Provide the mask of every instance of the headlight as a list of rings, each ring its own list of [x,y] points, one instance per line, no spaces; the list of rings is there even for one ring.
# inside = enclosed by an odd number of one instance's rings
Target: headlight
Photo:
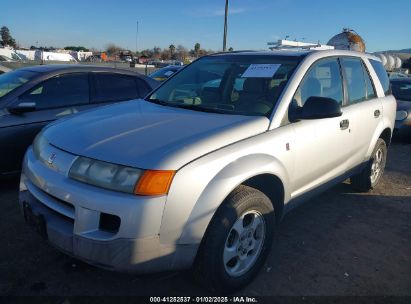
[[[407,118],[408,114],[408,112],[404,110],[400,110],[396,112],[396,119],[397,121],[401,121]]]
[[[109,163],[84,157],[78,157],[74,162],[69,171],[69,177],[82,182],[99,187],[122,192],[151,196],[156,195],[164,195],[168,193],[175,171],[169,170],[143,170]]]
[[[78,157],[70,169],[69,174],[70,177],[79,181],[96,186],[117,191],[129,193],[134,193],[135,186],[143,171],[139,169],[122,166],[83,157]]]
[[[37,159],[40,159],[40,155],[41,153],[48,144],[48,143],[47,139],[43,136],[43,132],[40,132],[35,138],[33,144],[33,152]]]

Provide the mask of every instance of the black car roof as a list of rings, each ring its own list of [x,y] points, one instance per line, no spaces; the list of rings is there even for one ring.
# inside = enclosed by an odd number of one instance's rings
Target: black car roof
[[[120,72],[126,74],[144,76],[136,71],[125,69],[121,69],[112,67],[108,67],[91,65],[69,64],[49,64],[45,65],[30,66],[19,69],[22,70],[29,71],[47,74],[52,72],[53,74],[63,72],[73,72],[77,71],[88,72],[96,71],[100,72],[104,71],[109,72]]]
[[[257,56],[255,55],[272,56],[294,56],[296,57],[305,56],[310,53],[314,51],[312,50],[285,50],[263,51],[259,51],[245,50],[243,51],[222,52],[218,53],[211,54],[208,56],[225,56],[232,55],[230,56],[237,55],[242,56],[246,55]]]

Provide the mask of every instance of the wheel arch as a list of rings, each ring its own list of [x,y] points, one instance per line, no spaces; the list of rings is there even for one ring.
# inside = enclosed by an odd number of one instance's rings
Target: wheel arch
[[[254,154],[238,159],[225,167],[210,181],[197,200],[183,229],[178,242],[180,244],[187,244],[200,243],[215,213],[231,193],[241,185],[245,185],[256,189],[262,192],[272,201],[276,214],[276,219],[280,219],[282,215],[283,207],[289,193],[287,186],[288,180],[288,174],[283,164],[277,159],[271,156],[263,154]]]
[[[368,150],[366,156],[366,161],[370,158],[378,139],[381,138],[384,140],[387,146],[388,147],[391,142],[392,133],[392,129],[388,126],[380,125],[380,127],[376,130],[368,148]]]
[[[390,146],[392,136],[392,132],[390,128],[386,127],[388,128],[385,128],[382,132],[379,137],[380,138],[384,140],[388,148],[389,144]]]
[[[273,205],[274,210],[277,224],[281,219],[283,214],[285,197],[284,186],[283,181],[277,176],[274,174],[263,173],[252,177],[244,181],[242,184],[258,190],[265,194],[270,200]]]

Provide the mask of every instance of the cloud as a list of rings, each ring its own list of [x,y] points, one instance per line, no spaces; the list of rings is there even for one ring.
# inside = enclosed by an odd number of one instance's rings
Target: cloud
[[[229,8],[228,14],[231,15],[243,13],[247,11],[247,9],[243,8]],[[225,10],[223,9],[218,9],[220,10],[215,10],[212,15],[215,16],[221,16],[225,15]]]

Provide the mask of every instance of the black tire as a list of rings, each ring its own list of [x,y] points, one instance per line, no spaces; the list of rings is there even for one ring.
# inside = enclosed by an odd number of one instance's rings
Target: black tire
[[[273,205],[268,197],[260,191],[250,187],[241,185],[231,193],[215,214],[207,230],[200,247],[195,264],[195,273],[198,280],[210,290],[223,293],[230,293],[243,287],[252,281],[264,263],[272,244],[275,226],[275,218]],[[261,244],[259,250],[254,252],[256,256],[254,261],[246,272],[239,276],[232,276],[227,272],[223,257],[224,250],[231,229],[238,219],[249,212],[258,212],[265,230],[265,235],[261,239]]]
[[[367,192],[370,190],[375,188],[379,182],[383,174],[386,162],[387,152],[387,145],[383,139],[379,138],[376,144],[369,161],[365,167],[360,173],[356,175],[351,177],[351,183],[354,189],[360,192]],[[376,179],[371,179],[372,171],[372,167],[374,162],[376,158],[376,154],[381,148],[382,156],[381,169]]]

